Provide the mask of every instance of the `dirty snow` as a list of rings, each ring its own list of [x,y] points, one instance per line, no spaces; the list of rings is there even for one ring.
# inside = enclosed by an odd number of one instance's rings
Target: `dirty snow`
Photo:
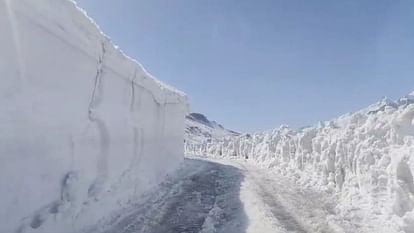
[[[346,223],[332,219],[334,212],[331,198],[327,195],[309,190],[304,190],[292,181],[267,169],[259,168],[240,161],[214,160],[208,160],[197,158],[188,158],[178,174],[162,184],[157,191],[141,199],[141,201],[122,210],[106,222],[102,222],[88,232],[93,233],[174,233],[178,232],[205,233],[271,233],[278,232],[282,233],[293,232],[303,233],[318,232],[336,233],[349,232],[355,232],[351,227],[346,230],[342,227]]]

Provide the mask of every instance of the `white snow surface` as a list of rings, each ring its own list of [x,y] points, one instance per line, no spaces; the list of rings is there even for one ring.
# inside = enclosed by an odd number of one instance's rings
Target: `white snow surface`
[[[2,109],[0,113],[0,232],[36,232],[49,233],[80,232],[120,206],[127,205],[128,201],[149,190],[178,168],[183,159],[184,118],[188,111],[187,97],[182,93],[160,82],[147,73],[141,65],[124,55],[99,29],[96,25],[72,0],[0,0],[0,105]]]
[[[191,147],[192,145],[196,145],[196,147],[188,150],[195,150],[199,148],[198,144],[199,145],[206,145],[213,142],[222,140],[226,138],[238,136],[241,134],[236,132],[225,128],[221,125],[214,121],[209,120],[206,116],[200,113],[191,113],[186,116],[185,127],[185,143],[186,147]]]
[[[414,232],[414,183],[413,179],[414,165],[414,100],[411,94],[395,101],[385,98],[377,103],[354,113],[349,113],[329,121],[321,122],[316,126],[295,130],[285,126],[268,132],[221,138],[205,143],[186,143],[186,153],[194,155],[221,158],[247,159],[250,163],[273,170],[277,173],[293,179],[305,189],[312,189],[329,193],[337,198],[335,206],[335,216],[340,219],[347,219],[356,230],[351,232],[381,232],[385,233],[396,232]]]

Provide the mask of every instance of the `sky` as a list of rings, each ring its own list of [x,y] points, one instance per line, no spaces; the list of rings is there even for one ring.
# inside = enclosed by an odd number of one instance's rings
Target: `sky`
[[[125,53],[139,61],[155,77],[187,93],[190,99],[193,112],[200,112],[231,129],[242,132],[255,132],[275,128],[284,123],[295,128],[314,124],[322,120],[328,120],[348,112],[355,111],[376,102],[385,96],[396,99],[414,90],[414,3],[409,0],[255,0],[76,0],[98,24],[101,28]]]

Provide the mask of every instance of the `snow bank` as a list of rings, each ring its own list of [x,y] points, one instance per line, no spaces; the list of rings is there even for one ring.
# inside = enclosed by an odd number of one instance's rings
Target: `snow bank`
[[[2,109],[0,113],[0,232],[64,232],[62,227],[59,231],[47,230],[58,224],[67,224],[66,232],[78,232],[99,219],[110,211],[158,183],[169,173],[177,168],[183,158],[184,117],[187,112],[187,100],[184,94],[159,82],[146,72],[141,65],[124,55],[71,0],[0,0],[0,105]]]
[[[271,168],[285,175],[295,178],[298,183],[331,192],[339,196],[338,210],[344,215],[357,209],[370,212],[362,218],[374,217],[385,220],[381,224],[388,224],[393,229],[395,223],[407,232],[414,232],[414,183],[413,178],[414,162],[414,95],[413,93],[395,102],[386,98],[379,102],[365,109],[351,114],[347,114],[331,121],[321,122],[317,126],[296,130],[283,126],[273,131],[237,137],[228,137],[222,140],[201,144],[194,144],[186,146],[186,152],[192,154],[241,158],[245,158],[257,164]]]

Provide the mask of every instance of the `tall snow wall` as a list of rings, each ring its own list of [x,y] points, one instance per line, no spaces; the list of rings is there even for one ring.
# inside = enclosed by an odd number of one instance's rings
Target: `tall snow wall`
[[[0,211],[0,232],[50,232],[42,228],[49,222],[61,215],[70,217],[68,225],[73,226],[82,211],[120,189],[124,189],[117,202],[124,201],[149,189],[178,167],[183,158],[184,117],[187,112],[187,99],[184,94],[159,82],[144,70],[142,66],[122,53],[111,42],[74,2],[67,0],[0,0]],[[66,229],[76,233],[79,229]],[[107,212],[100,212],[96,219]]]
[[[372,215],[362,215],[362,217],[379,216],[385,229],[387,223],[392,228],[396,227],[405,232],[410,233],[414,231],[414,92],[397,101],[385,99],[369,107],[356,112],[347,114],[330,121],[320,122],[317,126],[294,130],[286,126],[267,132],[228,138],[205,143],[186,143],[186,153],[202,156],[240,158],[268,168],[292,178],[299,184],[326,191],[338,196],[337,210],[344,215],[358,209],[366,210]]]

